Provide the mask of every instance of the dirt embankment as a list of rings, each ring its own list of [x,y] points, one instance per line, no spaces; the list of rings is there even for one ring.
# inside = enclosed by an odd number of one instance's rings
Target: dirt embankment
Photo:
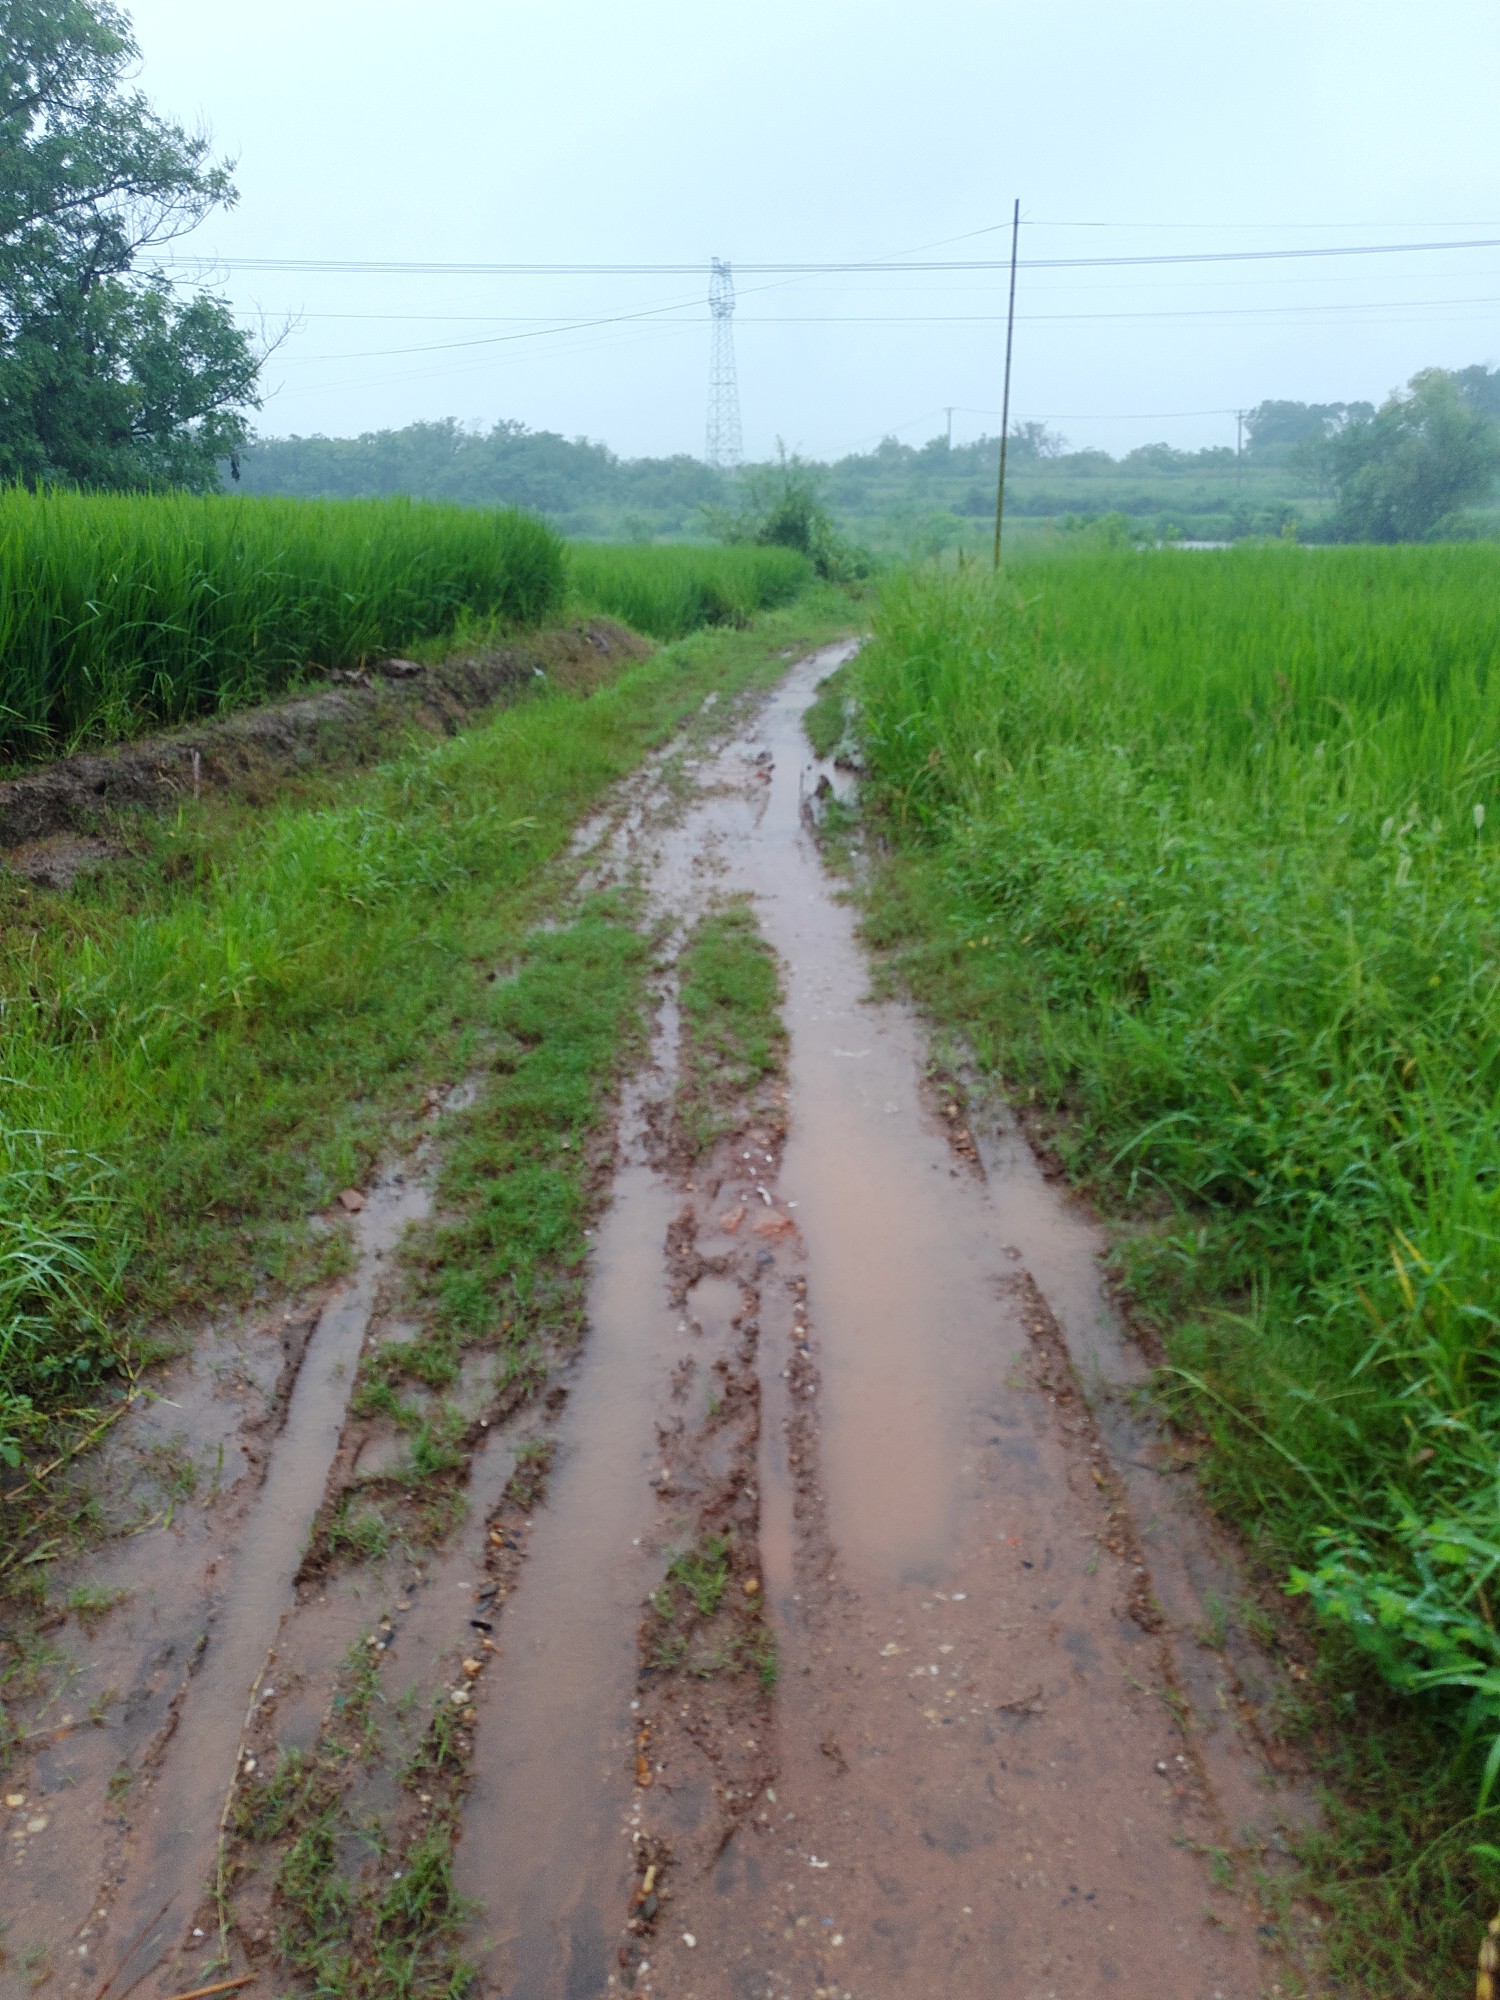
[[[287,699],[92,752],[80,753],[0,781],[0,858],[12,871],[49,886],[64,886],[75,874],[121,850],[124,815],[171,811],[184,799],[226,791],[261,803],[288,776],[323,766],[372,762],[414,731],[451,735],[489,708],[513,700],[544,679],[574,692],[605,684],[631,661],[647,657],[652,645],[614,620],[595,618],[508,646],[455,656],[434,666],[393,658],[335,676]]]

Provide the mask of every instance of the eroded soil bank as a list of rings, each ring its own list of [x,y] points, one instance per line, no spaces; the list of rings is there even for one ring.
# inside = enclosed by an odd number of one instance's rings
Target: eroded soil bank
[[[462,1989],[540,2000],[635,1992],[686,2000],[1115,1995],[1240,2000],[1281,1992],[1287,1958],[1254,1886],[1307,1803],[1266,1722],[1289,1670],[1250,1638],[1235,1562],[1197,1510],[1175,1453],[1129,1398],[1143,1371],[1101,1288],[1095,1230],[1040,1170],[1001,1108],[969,1104],[904,1007],[873,1000],[851,912],[818,857],[818,782],[799,721],[835,650],[795,664],[767,704],[653,761],[579,837],[581,889],[638,888],[660,943],[651,1049],[599,1154],[586,1338],[578,1351],[536,1357],[527,1379],[466,1385],[457,1505],[425,1545],[361,1546],[347,1499],[381,1480],[391,1439],[347,1408],[361,1349],[404,1337],[389,1272],[397,1222],[424,1209],[442,1126],[371,1192],[351,1279],[293,1314],[223,1326],[145,1415],[161,1444],[138,1532],[89,1564],[57,1643],[74,1663],[29,1716],[6,1813],[6,1990],[162,1996],[241,1976],[247,1993],[437,1994]],[[694,1046],[676,999],[695,925],[745,897],[780,968],[785,1051],[706,1121],[692,1110]],[[172,1508],[177,1428],[191,1432],[197,1467],[219,1438],[221,1505]],[[110,1447],[141,1476],[147,1433]]]
[[[615,620],[596,617],[507,646],[487,648],[432,664],[395,659],[376,661],[366,672],[341,671],[332,685],[313,685],[292,696],[204,722],[56,760],[0,781],[0,864],[27,878],[55,888],[123,850],[130,812],[168,812],[182,799],[225,790],[262,802],[283,778],[323,765],[361,763],[389,754],[411,732],[453,733],[502,701],[514,700],[544,676],[571,690],[597,685],[652,648]]]

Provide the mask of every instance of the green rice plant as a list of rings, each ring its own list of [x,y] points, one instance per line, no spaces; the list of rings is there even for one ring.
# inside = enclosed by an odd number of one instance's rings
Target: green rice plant
[[[550,528],[513,510],[477,510],[401,499],[346,501],[25,492],[0,490],[0,757],[29,757],[263,699],[313,667],[342,667],[450,631],[459,615],[533,626],[561,606],[564,548]]]
[[[812,581],[812,565],[804,555],[785,548],[573,544],[568,557],[570,589],[579,608],[618,617],[639,632],[666,641],[707,625],[745,625],[756,612],[789,603]]]

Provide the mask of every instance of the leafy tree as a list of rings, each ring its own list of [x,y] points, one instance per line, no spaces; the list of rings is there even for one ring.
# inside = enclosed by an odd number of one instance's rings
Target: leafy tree
[[[1481,364],[1477,364],[1454,372],[1453,379],[1464,400],[1477,412],[1495,420],[1500,420],[1500,370]]]
[[[1034,462],[1057,459],[1065,451],[1067,440],[1061,434],[1048,428],[1042,421],[1030,420],[1014,424],[1010,431],[1007,459],[1014,462]]]
[[[1337,499],[1332,529],[1335,540],[1385,543],[1434,539],[1459,509],[1488,495],[1500,470],[1500,430],[1466,401],[1452,375],[1436,368],[1414,375],[1406,393],[1394,393],[1372,417],[1348,424],[1321,447]]]
[[[722,541],[794,548],[809,555],[819,576],[846,581],[869,574],[869,558],[840,537],[822,498],[821,471],[779,446],[779,464],[748,469],[744,475],[744,500],[738,509],[704,507],[712,530]],[[881,451],[895,440],[882,440]]]
[[[1374,406],[1367,402],[1316,404],[1285,400],[1265,400],[1245,415],[1246,457],[1269,461],[1285,457],[1296,448],[1319,445],[1348,424],[1370,419],[1374,414]]]
[[[139,56],[125,15],[107,0],[0,0],[0,478],[33,484],[56,480],[102,487],[215,486],[218,462],[246,439],[245,406],[256,406],[257,359],[225,302],[204,292],[181,297],[163,270],[136,270],[138,259],[192,229],[214,208],[236,200],[228,169],[210,158],[209,139],[161,119],[127,78]]]

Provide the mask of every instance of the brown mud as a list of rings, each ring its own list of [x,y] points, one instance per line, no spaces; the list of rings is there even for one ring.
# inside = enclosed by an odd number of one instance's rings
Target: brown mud
[[[814,817],[824,768],[808,755],[799,719],[837,649],[797,664],[757,715],[708,709],[687,742],[652,760],[574,843],[585,888],[638,882],[664,936],[660,1010],[648,1060],[620,1107],[593,1236],[585,1343],[512,1388],[487,1377],[462,1386],[463,1469],[445,1485],[400,1484],[397,1439],[349,1406],[361,1350],[405,1336],[389,1265],[402,1226],[427,1212],[434,1139],[388,1170],[354,1220],[353,1275],[315,1300],[214,1326],[96,1455],[104,1547],[56,1578],[56,1611],[6,1692],[22,1735],[6,1774],[0,1991],[127,2000],[254,1974],[248,1994],[343,1993],[448,1992],[455,1951],[474,1967],[478,1991],[517,2000],[596,2000],[623,1992],[685,2000],[960,2000],[969,1995],[1245,2000],[1280,1992],[1284,1945],[1254,1891],[1310,1808],[1272,1726],[1290,1664],[1254,1642],[1235,1553],[1196,1505],[1189,1463],[1136,1394],[1147,1373],[1102,1284],[1099,1231],[1042,1170],[1011,1117],[933,1059],[909,1010],[872,999],[851,909],[820,863]],[[728,896],[748,896],[781,967],[788,1051],[701,1155],[686,1132],[672,957],[693,922]],[[383,1966],[402,1880],[451,1844],[453,1885],[431,1905],[444,1949],[403,1986]],[[352,1886],[340,1971],[290,1876],[317,1836]],[[397,1490],[431,1529],[361,1546],[350,1509]]]
[[[64,757],[0,781],[0,864],[40,885],[60,887],[126,849],[129,813],[171,811],[185,798],[226,791],[263,803],[287,777],[326,765],[360,763],[388,755],[403,734],[451,734],[499,703],[517,699],[545,676],[572,690],[596,685],[650,652],[650,644],[611,619],[593,618],[570,627],[531,635],[523,642],[429,665],[386,659],[267,704],[91,752]]]

